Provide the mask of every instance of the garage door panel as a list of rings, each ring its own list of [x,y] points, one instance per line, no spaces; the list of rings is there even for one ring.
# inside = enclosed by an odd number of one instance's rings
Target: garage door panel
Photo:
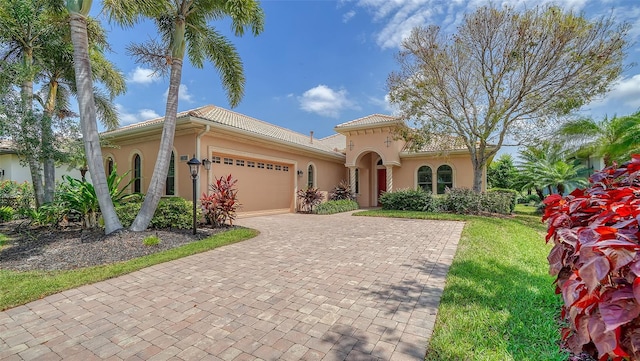
[[[244,212],[264,211],[275,209],[286,209],[291,207],[293,194],[293,169],[292,165],[257,159],[249,159],[237,157],[220,155],[220,163],[212,164],[213,176],[217,178],[230,174],[237,180],[238,200],[241,205],[239,211]]]

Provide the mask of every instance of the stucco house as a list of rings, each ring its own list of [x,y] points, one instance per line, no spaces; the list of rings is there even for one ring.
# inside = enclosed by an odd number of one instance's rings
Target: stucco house
[[[238,197],[242,205],[240,212],[246,215],[293,212],[297,209],[296,190],[312,186],[329,193],[341,180],[348,180],[355,188],[360,207],[377,206],[380,192],[396,189],[421,187],[436,193],[443,193],[446,187],[472,187],[473,175],[469,154],[465,147],[452,147],[444,153],[430,145],[417,152],[407,150],[405,142],[394,138],[392,131],[398,126],[404,125],[400,119],[391,116],[375,114],[337,125],[334,129],[337,134],[321,139],[314,138],[313,133],[305,135],[220,107],[208,105],[178,114],[171,165],[164,195],[192,199],[192,182],[186,162],[193,157],[210,160],[212,167],[208,172],[202,168],[197,183],[197,195],[202,194],[215,179],[230,174],[237,179]],[[117,163],[119,171],[131,170],[131,176],[140,179],[131,185],[131,191],[145,193],[152,175],[162,130],[163,118],[157,118],[103,133],[104,137],[118,148],[103,148],[106,172]]]
[[[21,162],[16,150],[15,144],[10,140],[3,139],[5,140],[0,140],[0,181],[14,181],[18,183],[31,183],[32,181],[30,169]],[[65,174],[77,179],[81,178],[80,170],[71,168],[67,165],[58,165],[55,169],[56,181],[60,182]]]

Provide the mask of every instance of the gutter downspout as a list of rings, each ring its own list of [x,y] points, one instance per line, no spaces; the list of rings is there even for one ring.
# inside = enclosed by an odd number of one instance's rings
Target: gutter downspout
[[[200,158],[201,156],[201,137],[205,134],[210,131],[210,125],[207,124],[202,131],[201,131],[196,135],[196,139],[195,150],[196,157]],[[196,193],[197,195],[201,194],[200,191],[201,185],[201,181],[197,182]],[[207,173],[207,178],[206,176],[207,185],[210,184],[210,175],[208,170]],[[194,199],[193,202],[197,202],[197,199]],[[204,157],[208,159],[208,155]],[[203,158],[199,160],[202,161]]]

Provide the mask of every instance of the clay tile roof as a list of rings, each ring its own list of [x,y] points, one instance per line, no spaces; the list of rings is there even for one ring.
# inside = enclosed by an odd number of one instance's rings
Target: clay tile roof
[[[189,116],[243,131],[285,142],[321,151],[338,154],[341,152],[334,150],[334,143],[326,144],[320,139],[315,139],[311,142],[310,136],[306,135],[256,119],[243,114],[212,105],[209,105],[178,113],[177,119]],[[107,135],[116,134],[125,130],[149,126],[163,122],[163,117],[161,117],[123,127],[103,134]]]
[[[6,154],[9,153],[15,153],[16,151],[16,145],[14,141],[10,139],[0,139],[0,153]]]
[[[334,129],[339,129],[356,127],[360,127],[372,125],[382,125],[386,123],[400,123],[402,122],[400,118],[387,115],[379,114],[373,114],[368,116],[357,119],[344,123],[337,125]]]
[[[463,139],[461,137],[449,135],[439,134],[433,134],[429,139],[419,150],[410,151],[411,145],[406,143],[404,151],[410,153],[433,152],[443,152],[465,150],[467,149]]]
[[[337,133],[327,137],[320,139],[323,143],[331,147],[331,148],[340,152],[344,152],[346,149],[346,138],[347,137],[342,134]]]

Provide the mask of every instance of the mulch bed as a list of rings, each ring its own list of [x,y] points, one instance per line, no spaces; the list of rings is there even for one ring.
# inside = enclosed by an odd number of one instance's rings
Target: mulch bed
[[[135,232],[127,230],[121,230],[106,236],[102,230],[82,230],[79,224],[71,224],[65,227],[58,228],[52,227],[34,227],[23,221],[13,221],[0,224],[0,232],[8,237],[9,241],[5,245],[0,247],[0,269],[23,271],[36,270],[52,271],[59,270],[67,270],[91,266],[108,264],[127,260],[163,251],[206,238],[214,234],[229,229],[225,228],[218,229],[204,228],[198,229],[197,234],[193,235],[191,230],[174,230],[164,229]],[[160,238],[160,244],[152,246],[147,246],[142,243],[145,238],[154,235]]]

